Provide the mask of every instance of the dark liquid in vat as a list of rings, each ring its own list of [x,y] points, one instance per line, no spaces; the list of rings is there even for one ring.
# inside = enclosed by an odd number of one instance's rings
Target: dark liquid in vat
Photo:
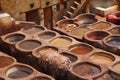
[[[13,79],[26,77],[31,74],[25,71],[19,70],[14,72],[13,72],[8,75],[9,78],[13,78]]]
[[[25,41],[20,44],[19,47],[25,50],[31,50],[36,48],[40,46],[41,44],[41,43],[36,41],[28,40],[29,41]]]
[[[99,74],[101,71],[98,67],[92,65],[90,64],[84,63],[79,65],[78,65],[75,67],[74,67],[73,71],[77,74],[79,75],[88,77]]]
[[[114,38],[108,41],[106,42],[109,44],[115,46],[120,46],[120,38]]]
[[[71,54],[66,53],[63,52],[63,53],[60,54],[67,57],[73,62],[75,62],[77,59],[77,57]]]
[[[93,40],[101,40],[105,38],[105,37],[109,35],[109,34],[105,32],[95,31],[97,32],[92,32],[88,34],[87,33],[88,38],[92,39]]]
[[[113,34],[120,34],[120,27],[115,27],[109,31],[112,33]]]
[[[8,69],[8,72],[7,70],[6,75],[7,77],[15,79],[22,78],[26,77],[33,73],[33,70],[25,66],[19,66],[21,65],[17,66],[16,65],[13,67]]]
[[[51,32],[47,33],[46,33],[39,35],[39,38],[46,39],[50,39],[56,36],[56,34],[54,33],[49,33]]]
[[[16,35],[12,35],[7,38],[6,37],[6,41],[13,42],[17,42],[22,40],[26,37],[22,35],[20,35],[14,34]]]

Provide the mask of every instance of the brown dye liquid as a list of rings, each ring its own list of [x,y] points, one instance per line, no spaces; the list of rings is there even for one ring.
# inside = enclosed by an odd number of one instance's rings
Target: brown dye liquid
[[[14,62],[14,60],[13,59],[8,57],[0,56],[0,68],[2,68],[8,66]]]
[[[41,44],[41,43],[36,41],[28,40],[29,41],[25,41],[20,44],[19,47],[25,50],[32,50],[40,46]]]
[[[84,47],[80,46],[82,47],[77,47],[72,49],[70,52],[75,53],[73,54],[83,55],[88,53],[92,51],[91,49],[87,47]]]
[[[71,44],[72,41],[70,39],[64,38],[57,38],[53,40],[50,42],[51,45],[59,47],[64,47]]]
[[[20,78],[26,77],[31,74],[27,73],[29,72],[24,71],[20,70],[22,71],[16,71],[9,74],[8,77],[11,78],[15,79]]]
[[[11,42],[17,42],[22,40],[26,37],[24,36],[19,34],[16,34],[12,35],[6,38],[6,41]]]
[[[101,22],[99,23],[97,23],[91,26],[93,28],[96,30],[103,30],[108,29],[111,25],[109,23]]]
[[[74,67],[73,71],[77,74],[81,76],[89,77],[92,76],[99,74],[101,71],[100,69],[95,66],[88,64],[85,63],[78,65],[75,67]]]
[[[91,31],[90,29],[86,28],[79,28],[74,30],[68,33],[78,37],[83,37],[83,36],[86,32]]]
[[[14,67],[10,69],[9,69],[7,73],[8,73],[7,76],[7,77],[15,79],[22,78],[29,76],[31,74],[32,74],[33,71],[31,71],[33,70],[26,67],[21,67],[23,66],[19,67]]]
[[[24,30],[23,32],[27,34],[35,34],[35,33],[45,30],[42,28],[36,27],[32,27],[32,28]]]
[[[88,38],[92,39],[93,40],[101,40],[105,38],[105,37],[109,35],[108,33],[98,31],[96,32],[92,32],[88,34],[87,33]]]
[[[38,35],[39,38],[46,39],[50,39],[56,36],[56,35],[57,34],[53,33],[47,32],[49,33],[46,33]]]
[[[109,31],[113,34],[120,34],[120,27],[117,27],[112,29]]]
[[[120,63],[119,63],[115,65],[113,67],[114,70],[120,72]]]
[[[97,63],[103,64],[107,64],[113,62],[113,61],[108,55],[108,58],[106,54],[106,56],[102,55],[94,55],[90,57],[91,60]]]

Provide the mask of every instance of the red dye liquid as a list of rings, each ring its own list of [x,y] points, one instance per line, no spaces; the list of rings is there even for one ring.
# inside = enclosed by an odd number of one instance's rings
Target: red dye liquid
[[[71,52],[75,54],[82,55],[86,54],[92,51],[90,50],[92,49],[90,49],[86,47],[77,47],[71,50]]]

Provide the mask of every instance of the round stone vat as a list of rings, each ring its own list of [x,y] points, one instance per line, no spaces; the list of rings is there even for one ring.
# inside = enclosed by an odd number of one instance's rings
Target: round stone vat
[[[40,46],[41,46],[41,42],[37,40],[36,40],[28,39],[30,40],[26,40],[22,41],[15,46],[22,51],[31,51],[36,48]]]
[[[92,52],[93,48],[90,46],[86,44],[76,44],[78,45],[74,45],[70,46],[69,51],[74,54],[80,55],[84,55],[89,53]]]
[[[106,30],[110,28],[111,26],[111,24],[107,22],[97,22],[99,23],[95,23],[91,25],[91,29],[92,28],[95,30]]]
[[[33,26],[35,27],[31,27],[27,29],[25,29],[21,32],[28,34],[31,34],[29,35],[34,34],[38,32],[44,31],[46,29],[42,26]]]
[[[15,34],[9,34],[5,36],[4,41],[8,42],[9,43],[13,43],[18,42],[24,39],[25,37],[25,35],[17,33],[13,33]]]
[[[72,73],[77,76],[80,77],[90,78],[97,75],[101,73],[101,69],[100,66],[92,64],[93,63],[85,62],[81,62],[83,63],[78,63],[73,66],[72,69]]]
[[[62,37],[58,37],[50,41],[50,43],[52,46],[61,47],[65,47],[71,44],[72,43],[72,39],[68,38],[69,37],[64,37],[60,36]]]
[[[95,40],[101,40],[108,36],[110,34],[104,31],[92,31],[88,33],[87,32],[86,36],[88,39]]]
[[[91,61],[92,61],[96,63],[102,64],[106,64],[113,63],[115,61],[115,57],[112,55],[105,52],[96,52],[94,53],[89,57]]]
[[[15,79],[23,78],[27,77],[33,73],[33,70],[30,68],[26,66],[20,65],[15,65],[11,67],[6,71],[6,76],[10,78]]]
[[[15,62],[13,58],[2,56],[0,56],[0,68],[2,68],[7,67]]]
[[[45,40],[54,38],[57,34],[55,32],[49,31],[44,31],[46,32],[39,33],[38,36],[40,39],[45,39]]]

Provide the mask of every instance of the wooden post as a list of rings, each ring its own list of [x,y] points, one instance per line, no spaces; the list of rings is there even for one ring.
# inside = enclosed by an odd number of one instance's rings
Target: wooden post
[[[53,25],[53,15],[52,6],[44,8],[44,24],[46,28],[51,29]]]
[[[26,20],[28,21],[32,21],[36,23],[36,24],[40,24],[40,16],[37,8],[36,10],[34,10],[26,12]]]

